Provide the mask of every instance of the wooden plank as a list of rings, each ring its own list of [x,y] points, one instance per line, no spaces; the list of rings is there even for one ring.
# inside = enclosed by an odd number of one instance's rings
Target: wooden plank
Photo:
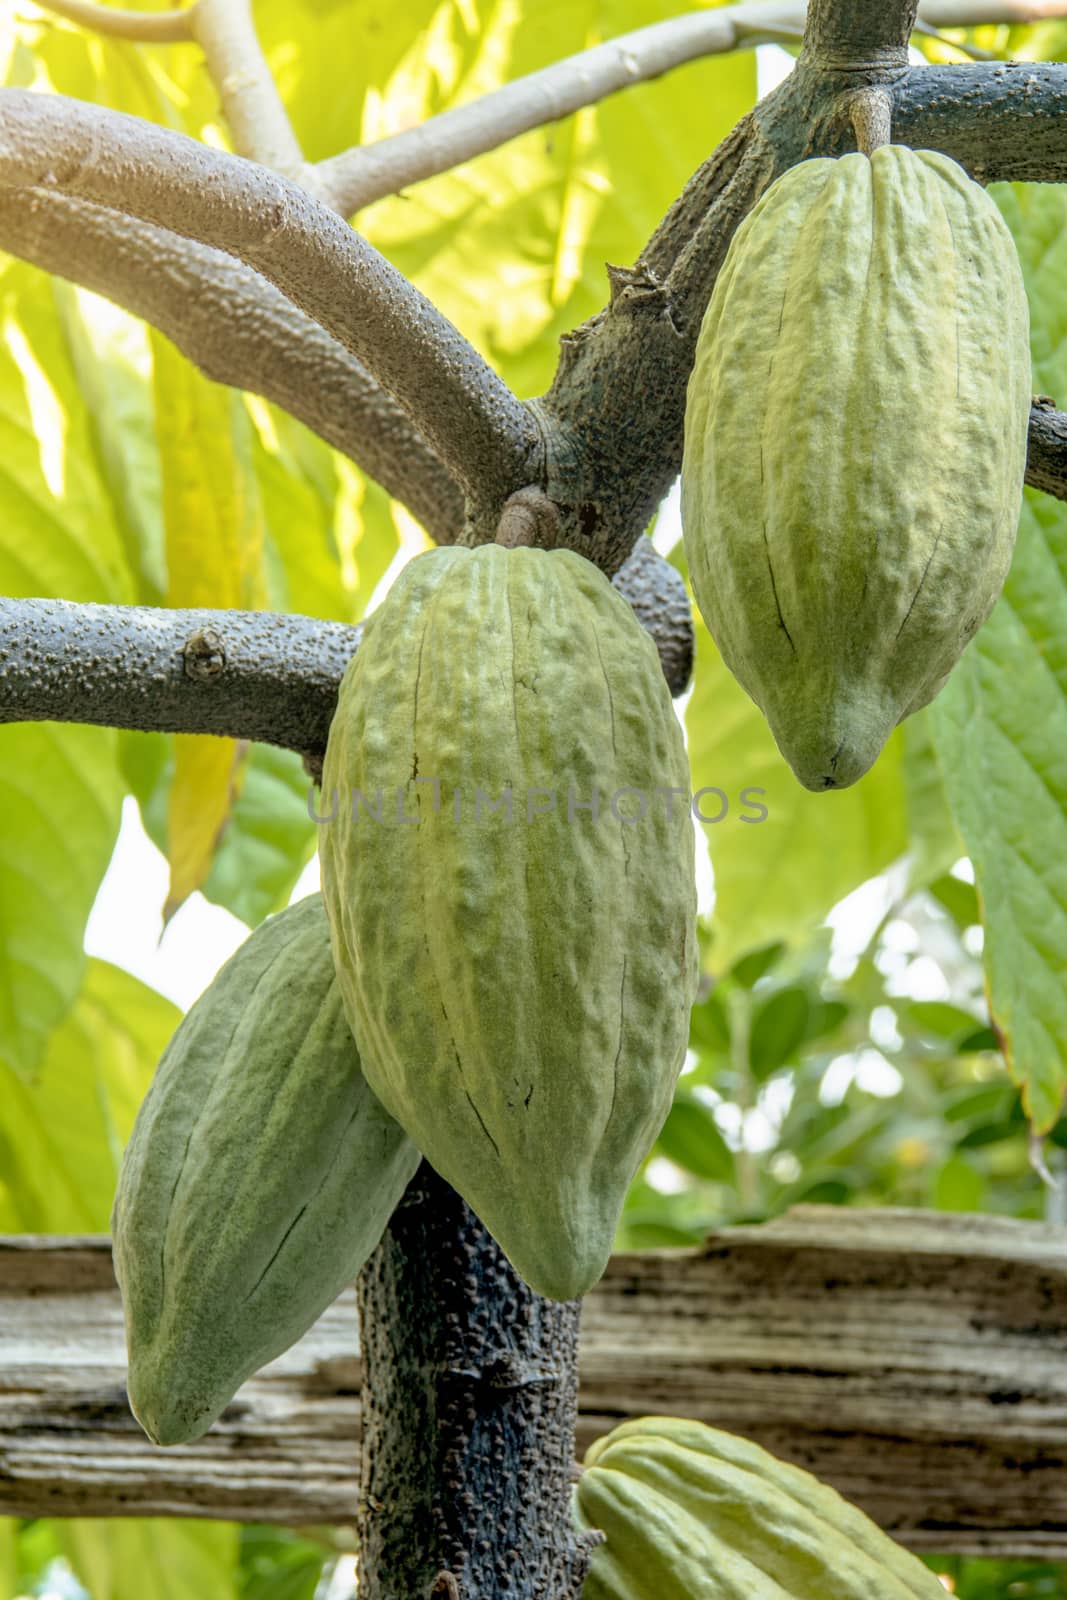
[[[756,1439],[829,1480],[912,1548],[1067,1560],[1067,1229],[985,1216],[811,1207],[764,1226],[716,1232],[701,1250],[618,1255],[583,1308],[580,1447],[624,1417],[666,1412],[692,1416]],[[353,1294],[343,1295],[304,1340],[246,1385],[205,1440],[159,1450],[142,1437],[125,1404],[121,1313],[106,1239],[0,1238],[0,1515],[187,1515],[290,1522],[351,1520],[358,1488],[360,1366]]]

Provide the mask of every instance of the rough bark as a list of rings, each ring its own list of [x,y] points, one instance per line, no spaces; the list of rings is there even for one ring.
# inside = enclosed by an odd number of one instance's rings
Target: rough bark
[[[513,490],[537,480],[541,441],[533,417],[446,318],[387,261],[328,208],[279,174],[134,117],[58,96],[16,89],[0,89],[0,182],[17,187],[43,188],[109,207],[233,255],[255,269],[348,350],[401,402],[420,432],[484,514],[488,505],[494,526],[501,504]]]
[[[362,1485],[358,1520],[361,1600],[489,1600],[578,1600],[594,1541],[573,1532],[568,1511],[576,1409],[576,1368],[579,1304],[544,1301],[526,1287],[464,1202],[423,1164],[357,1285],[364,1373]]]
[[[362,628],[288,613],[111,606],[46,599],[0,600],[0,723],[31,720],[71,721],[146,731],[206,733],[279,745],[309,757],[313,770],[323,754],[343,671],[359,643]],[[692,622],[687,592],[679,574],[646,542],[614,581],[656,643],[672,694],[685,689],[692,663]]]
[[[265,397],[302,422],[366,471],[409,508],[437,543],[453,542],[463,529],[465,513],[460,489],[402,409],[352,354],[255,271],[225,253],[97,205],[41,190],[0,187],[0,247],[39,267],[107,297],[163,332],[207,377]]]
[[[1042,397],[1032,407],[1028,443],[1026,481],[1031,486],[1067,501],[1067,413],[1056,410],[1052,402]]]

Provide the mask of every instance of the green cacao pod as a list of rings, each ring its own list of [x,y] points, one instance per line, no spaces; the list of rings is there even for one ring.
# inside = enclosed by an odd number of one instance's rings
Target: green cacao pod
[[[944,1592],[936,1576],[836,1492],[806,1472],[780,1460],[753,1443],[691,1421],[670,1417],[648,1417],[621,1425],[589,1448],[575,1495],[575,1518],[580,1528],[602,1529],[607,1541],[595,1551],[582,1600],[831,1600],[944,1600]]]
[[[325,758],[320,846],[323,886],[342,991],[371,1087],[442,1176],[464,1196],[532,1288],[552,1298],[567,1299],[591,1287],[606,1263],[626,1188],[666,1116],[685,1051],[696,970],[694,852],[686,753],[655,648],[621,596],[592,564],[572,552],[491,547],[432,550],[410,562],[371,619],[343,681]]]
[[[184,1442],[205,1433],[246,1378],[297,1340],[356,1275],[374,1247],[419,1161],[419,1153],[371,1094],[362,1073],[333,972],[328,923],[317,894],[272,917],[249,937],[184,1017],[160,1061],[123,1158],[112,1218],[114,1261],[125,1313],[130,1405],[149,1438],[161,1445]]]
[[[1010,562],[1020,509],[1031,393],[1027,304],[1014,242],[995,204],[952,160],[938,153],[886,145],[872,154],[805,161],[778,178],[737,230],[702,323],[687,399],[681,509],[688,565],[699,607],[727,665],[765,714],[777,743],[802,784],[814,790],[844,787],[867,771],[896,723],[932,699],[1000,593]]]

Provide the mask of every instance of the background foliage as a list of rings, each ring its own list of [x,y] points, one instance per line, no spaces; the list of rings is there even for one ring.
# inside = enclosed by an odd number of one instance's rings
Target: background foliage
[[[705,982],[676,1106],[628,1201],[620,1246],[691,1243],[716,1224],[769,1217],[799,1200],[932,1206],[1059,1218],[1063,1192],[1046,1188],[1031,1163],[1027,1114],[1044,1134],[1049,1169],[1067,1169],[1067,1119],[1062,1119],[1067,1003],[1059,976],[1067,962],[1067,507],[1029,495],[1007,594],[932,712],[912,721],[855,789],[816,798],[799,789],[699,623],[696,682],[684,711],[695,785],[722,789],[730,809],[703,829],[714,874],[714,907],[704,927]],[[0,256],[0,593],[142,604],[266,606],[355,621],[395,561],[425,542],[408,516],[347,463],[270,405],[209,384],[164,339],[92,296]],[[170,865],[169,915],[197,889],[251,926],[284,904],[315,846],[297,757],[229,742],[45,724],[0,728],[0,1230],[104,1231],[122,1144],[178,1011],[157,992],[83,950],[84,930],[129,794]],[[606,298],[605,262],[629,263],[692,171],[755,98],[755,58],[749,53],[695,63],[368,209],[356,223],[449,314],[522,396],[548,386],[561,333],[595,312]],[[581,48],[676,12],[676,0],[418,0],[387,10],[361,0],[256,0],[256,22],[309,158],[399,129]],[[0,1522],[0,1593],[301,1600],[350,1593],[349,1534],[179,1522]],[[216,98],[195,46],[146,47],[92,37],[17,0],[0,0],[0,67],[8,84],[54,89],[225,144]],[[1002,186],[995,195],[1018,241],[1031,299],[1036,388],[1067,396],[1067,189]],[[1058,1568],[942,1560],[946,1584],[965,1597],[1067,1595]],[[968,42],[995,54],[1065,58],[1067,27],[972,29]],[[746,822],[738,798],[743,787],[764,789],[765,822]],[[678,530],[667,510],[655,531],[662,549]]]

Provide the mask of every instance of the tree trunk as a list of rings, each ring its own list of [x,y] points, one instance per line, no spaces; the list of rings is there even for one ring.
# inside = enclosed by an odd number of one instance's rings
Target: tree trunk
[[[547,1302],[528,1289],[465,1203],[424,1162],[357,1283],[363,1364],[363,1486],[360,1515],[360,1600],[498,1600],[579,1600],[593,1542],[572,1530],[569,1511],[577,1384],[577,1342],[580,1302]]]

